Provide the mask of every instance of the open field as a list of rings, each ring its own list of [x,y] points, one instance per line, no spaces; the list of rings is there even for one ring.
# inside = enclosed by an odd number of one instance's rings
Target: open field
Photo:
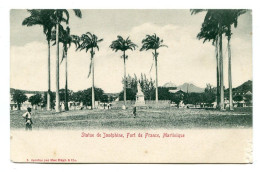
[[[233,112],[228,111],[222,112],[214,110],[194,109],[185,109],[167,108],[165,109],[143,109],[137,110],[137,117],[133,119],[132,109],[122,110],[116,110],[112,109],[108,110],[81,110],[64,112],[56,114],[54,111],[50,112],[38,110],[32,111],[33,129],[98,129],[102,128],[111,129],[142,129],[146,128],[153,129],[166,128],[164,129],[173,128],[187,129],[190,128],[247,128],[252,127],[252,108],[235,109]],[[22,117],[22,114],[26,111],[10,111],[10,123],[11,129],[21,129],[25,128],[25,121]]]

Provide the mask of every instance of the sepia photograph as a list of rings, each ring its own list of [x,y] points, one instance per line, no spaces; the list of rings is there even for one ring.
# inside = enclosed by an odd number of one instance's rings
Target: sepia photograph
[[[10,157],[12,162],[43,163],[252,163],[252,140],[253,110],[252,9],[10,9],[10,16],[10,152]]]

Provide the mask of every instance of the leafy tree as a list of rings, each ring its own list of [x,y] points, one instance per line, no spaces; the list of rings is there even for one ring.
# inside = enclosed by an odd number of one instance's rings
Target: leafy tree
[[[30,102],[32,106],[36,105],[40,105],[38,104],[41,103],[43,101],[42,96],[41,94],[36,94],[32,96],[31,96],[28,101]]]
[[[100,99],[101,102],[109,102],[109,98],[108,95],[103,94]]]
[[[234,101],[239,102],[243,100],[243,96],[241,95],[238,95],[234,96],[233,100],[234,98]]]
[[[16,104],[17,102],[18,110],[20,110],[20,105],[28,99],[27,97],[22,91],[18,90],[14,90],[12,94],[12,99]]]
[[[158,87],[158,92],[159,96],[158,99],[161,100],[170,100],[171,98],[172,93],[169,92],[169,88],[162,87]],[[153,92],[153,99],[157,98],[156,97],[156,94],[155,96]]]
[[[201,93],[187,93],[189,94],[185,94],[183,100],[185,104],[192,104],[196,105],[201,103],[202,102],[202,98]]]
[[[43,32],[46,36],[46,38],[48,45],[48,83],[47,110],[49,110],[51,109],[50,102],[50,93],[51,95],[50,86],[51,83],[50,78],[50,46],[51,34],[52,30],[55,25],[55,23],[53,20],[53,14],[54,10],[48,10],[44,9],[46,10],[27,10],[30,14],[31,15],[23,20],[22,25],[31,26],[33,26],[38,25],[43,27]]]
[[[94,49],[96,48],[99,52],[99,48],[98,43],[99,43],[104,40],[102,39],[98,39],[98,37],[94,34],[89,33],[91,32],[87,32],[87,33],[82,35],[80,39],[81,42],[80,43],[77,49],[81,50],[85,50],[87,54],[88,50],[90,50],[91,59],[91,63],[90,64],[88,78],[92,72],[92,109],[96,108],[95,107],[95,98],[94,83],[94,57],[95,53]]]
[[[179,105],[180,103],[183,99],[184,95],[177,93],[173,93],[175,94],[172,94],[170,98],[172,102],[175,102],[176,103],[178,108],[179,108]]]
[[[163,44],[163,40],[159,38],[156,34],[152,35],[146,35],[146,39],[145,37],[142,41],[142,46],[140,50],[141,51],[146,50],[146,51],[151,49],[151,50],[155,51],[153,53],[153,57],[155,61],[156,75],[156,82],[155,80],[156,86],[156,102],[158,102],[158,73],[157,64],[157,60],[159,53],[157,52],[159,48],[163,47],[167,47],[167,46]]]
[[[145,96],[145,100],[152,100],[152,96],[155,91],[155,81],[151,79],[153,78],[148,79],[145,74],[142,74],[141,72],[141,78],[139,80],[140,85]]]
[[[207,88],[206,86],[205,91],[203,94],[203,102],[211,106],[211,104],[215,101],[216,97],[216,96],[212,87],[210,84],[207,84]]]
[[[126,88],[126,97],[127,99],[125,100],[136,100],[136,98],[137,90],[135,89],[130,88]],[[123,91],[122,92],[121,91],[119,95],[119,99],[120,101],[124,100],[124,91]]]
[[[73,91],[72,91],[68,89],[69,90],[64,89],[60,89],[59,93],[60,95],[60,101],[65,103],[67,100],[70,100],[73,93]]]
[[[88,88],[87,90],[79,91],[72,94],[71,99],[72,100],[76,102],[81,102],[85,105],[92,106],[92,88]],[[96,101],[101,101],[104,94],[104,91],[100,88],[96,88],[96,87],[94,88],[95,94],[94,92],[95,98]]]
[[[246,104],[250,104],[252,101],[252,94],[245,94],[244,99],[246,103]]]
[[[123,55],[120,57],[123,58],[124,62],[124,81],[126,81],[126,61],[128,59],[128,55],[126,55],[126,51],[128,50],[132,50],[133,51],[138,46],[132,42],[129,38],[128,36],[127,39],[125,39],[121,36],[117,36],[117,40],[115,40],[111,43],[110,47],[113,51],[117,52],[119,50],[123,52]],[[124,84],[124,106],[126,106],[126,98],[127,100],[126,95],[127,97],[126,88],[126,82]]]

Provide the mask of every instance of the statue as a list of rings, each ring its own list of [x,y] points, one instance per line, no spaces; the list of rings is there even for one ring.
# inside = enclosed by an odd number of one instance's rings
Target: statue
[[[141,87],[139,82],[138,81],[137,88],[136,100],[135,104],[136,106],[140,106],[145,105],[144,94],[141,90]]]

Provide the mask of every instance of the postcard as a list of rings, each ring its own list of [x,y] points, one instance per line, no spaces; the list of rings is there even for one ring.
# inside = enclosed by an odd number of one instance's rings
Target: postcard
[[[10,13],[10,145],[11,161],[31,163],[66,163],[252,163],[252,120],[253,116],[252,65],[252,10],[247,9],[110,9],[12,9]]]

